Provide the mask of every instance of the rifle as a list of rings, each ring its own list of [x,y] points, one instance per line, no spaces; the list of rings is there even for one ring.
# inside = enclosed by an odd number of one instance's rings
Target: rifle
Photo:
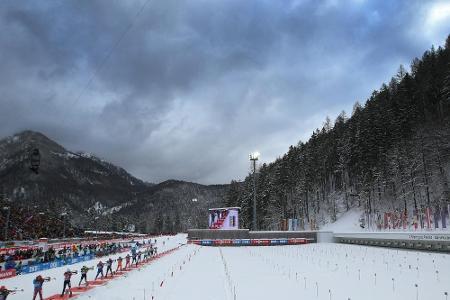
[[[72,274],[76,274],[79,272],[75,270],[76,271],[70,271],[70,270],[68,271]],[[64,274],[65,274],[65,273],[64,272]]]

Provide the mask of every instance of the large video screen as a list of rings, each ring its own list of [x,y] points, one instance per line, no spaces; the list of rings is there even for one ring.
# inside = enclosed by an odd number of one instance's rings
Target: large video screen
[[[209,226],[209,229],[239,229],[239,218],[238,220],[239,212],[239,208],[218,208],[216,209],[209,209],[209,218],[208,222]]]

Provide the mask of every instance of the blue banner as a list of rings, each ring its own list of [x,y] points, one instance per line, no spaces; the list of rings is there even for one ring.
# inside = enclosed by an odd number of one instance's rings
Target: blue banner
[[[95,259],[95,255],[94,254],[90,254],[88,255],[71,258],[66,258],[66,261],[59,259],[51,262],[41,263],[35,265],[29,266],[27,265],[22,267],[20,274],[25,274],[37,272],[54,268],[60,267],[65,265],[69,265],[85,261],[87,261]]]

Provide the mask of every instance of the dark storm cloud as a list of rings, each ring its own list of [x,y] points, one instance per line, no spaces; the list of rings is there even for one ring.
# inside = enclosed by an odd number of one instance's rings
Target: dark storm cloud
[[[433,44],[442,44],[450,28],[450,7],[442,1],[369,1],[357,0],[335,1],[148,1],[143,11],[139,13],[145,1],[99,1],[1,1],[0,9],[0,135],[5,136],[26,128],[41,131],[70,149],[89,151],[120,165],[141,178],[155,182],[170,178],[175,178],[208,183],[220,183],[245,176],[248,169],[247,154],[254,149],[262,152],[264,161],[270,161],[285,152],[289,145],[308,138],[314,128],[320,126],[327,115],[334,117],[344,108],[349,112],[355,100],[363,101],[377,88],[394,74],[399,64],[407,64]]]

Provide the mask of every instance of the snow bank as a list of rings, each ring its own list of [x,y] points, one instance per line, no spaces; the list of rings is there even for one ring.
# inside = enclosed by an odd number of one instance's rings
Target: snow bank
[[[347,212],[343,213],[336,222],[327,224],[320,229],[326,231],[341,232],[355,232],[368,231],[360,227],[360,222],[359,220],[362,213],[359,209],[352,209]]]

